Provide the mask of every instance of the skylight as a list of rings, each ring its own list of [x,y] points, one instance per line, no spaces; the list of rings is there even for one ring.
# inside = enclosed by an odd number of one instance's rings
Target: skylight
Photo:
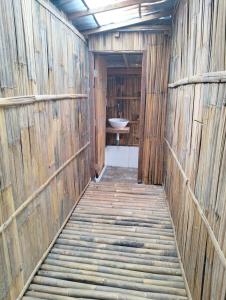
[[[95,17],[100,26],[104,26],[104,25],[120,23],[124,22],[128,20],[139,18],[142,12],[143,17],[144,16],[149,14],[148,8],[154,7],[156,5],[166,2],[166,0],[162,0],[152,3],[148,2],[146,3],[142,3],[147,10],[148,11],[144,11],[140,9],[139,8],[139,4],[137,4],[132,6],[121,8],[116,9],[95,14]],[[90,9],[96,9],[100,7],[106,6],[119,3],[118,2],[118,0],[84,0],[84,1]]]
[[[85,2],[90,9],[96,8],[100,7],[105,6],[119,2],[116,0],[103,0],[105,1],[101,0],[85,0]]]
[[[139,17],[139,13],[136,5],[134,8],[130,7],[130,9],[127,8],[123,8],[115,10],[109,11],[102,13],[95,14],[95,16],[97,20],[101,26],[112,23],[120,23],[126,20],[132,19],[133,18],[137,18]]]
[[[129,19],[139,17],[138,8],[137,4],[135,7],[136,11],[131,11],[131,7],[127,7],[118,9],[95,14],[95,17],[99,24],[101,26],[114,23],[119,23]],[[117,0],[105,0],[103,4],[103,0],[85,0],[85,1],[87,5],[90,9],[94,9],[100,7],[114,4],[118,2]]]

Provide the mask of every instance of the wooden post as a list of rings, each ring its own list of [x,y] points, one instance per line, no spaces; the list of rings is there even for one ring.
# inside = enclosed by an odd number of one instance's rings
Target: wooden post
[[[140,118],[139,137],[139,148],[138,167],[138,183],[142,183],[142,172],[143,156],[143,152],[144,134],[145,116],[146,96],[146,75],[147,55],[147,51],[143,51],[142,66],[141,93],[140,113]]]
[[[92,52],[89,52],[89,91],[90,111],[90,166],[91,178],[94,178],[95,176],[95,155],[96,157],[95,150],[95,113],[94,94],[94,56]]]

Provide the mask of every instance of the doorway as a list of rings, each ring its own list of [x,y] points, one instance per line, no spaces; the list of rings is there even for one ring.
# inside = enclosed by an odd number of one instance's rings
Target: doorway
[[[122,173],[126,175],[126,167],[128,170],[128,176],[138,177],[138,167],[140,140],[140,128],[142,120],[140,118],[142,87],[141,83],[142,71],[142,59],[143,55],[140,51],[139,53],[97,53],[93,54],[93,64],[94,68],[93,77],[93,108],[95,116],[95,129],[93,134],[95,143],[94,172],[95,177],[100,177],[106,167],[111,168],[111,175],[113,167],[117,168],[115,173],[119,173],[119,168],[122,168]],[[123,119],[128,120],[128,124],[123,128],[118,129],[113,127],[109,121],[112,119]]]

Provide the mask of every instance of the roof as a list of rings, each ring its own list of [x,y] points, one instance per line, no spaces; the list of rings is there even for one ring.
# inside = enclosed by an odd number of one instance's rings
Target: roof
[[[78,30],[87,35],[112,30],[120,30],[118,29],[128,30],[135,25],[144,25],[145,30],[151,30],[159,28],[165,28],[171,24],[171,15],[177,0],[103,0],[51,0],[51,2],[67,15],[69,19]]]

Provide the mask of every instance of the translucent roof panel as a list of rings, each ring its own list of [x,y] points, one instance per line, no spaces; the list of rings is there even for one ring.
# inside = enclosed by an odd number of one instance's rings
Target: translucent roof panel
[[[139,13],[138,6],[136,5],[128,8],[124,8],[108,11],[101,13],[95,14],[95,16],[100,25],[101,26],[114,23],[120,23],[133,18],[137,18],[139,17]]]
[[[69,13],[77,11],[83,11],[87,10],[87,8],[82,0],[73,0],[69,1],[61,0],[52,0],[52,3],[57,6],[61,11],[62,9],[65,13]]]
[[[89,8],[91,8],[91,9],[100,7],[105,6],[119,2],[118,0],[103,0],[105,1],[101,0],[85,0],[86,3]]]
[[[87,16],[81,18],[78,18],[73,21],[73,23],[77,29],[82,30],[89,30],[89,29],[98,27],[98,26],[95,21],[94,17],[91,15]]]
[[[154,18],[148,16],[158,12],[162,13],[162,17],[167,17],[168,20],[175,5],[178,0],[149,0],[145,1],[133,0],[128,6],[129,0],[57,0],[49,0],[67,15],[74,25],[76,27],[81,31],[87,31],[106,26],[104,29],[109,31],[109,27],[120,28],[126,25],[128,20],[128,24],[133,25],[133,18],[134,20],[134,24],[140,24],[144,22],[151,25],[154,22],[161,24],[162,19],[165,23],[165,18],[158,17]]]

